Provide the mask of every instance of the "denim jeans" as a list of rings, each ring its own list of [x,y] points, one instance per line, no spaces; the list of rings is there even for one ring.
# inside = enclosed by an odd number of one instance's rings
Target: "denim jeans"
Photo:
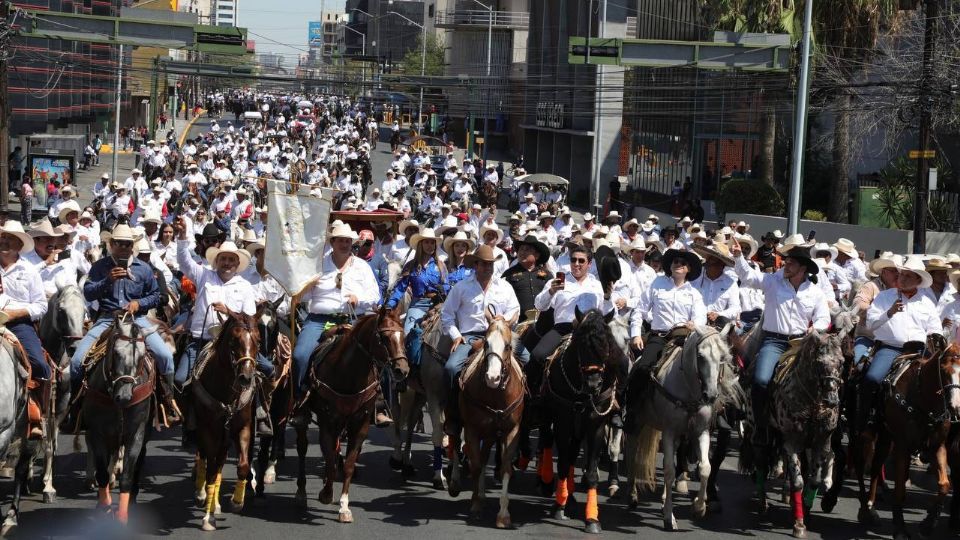
[[[902,353],[901,349],[885,346],[881,346],[876,352],[865,375],[864,383],[878,387],[889,372],[895,358]]]
[[[425,298],[414,300],[408,308],[404,322],[404,331],[407,357],[413,365],[419,365],[421,356],[422,333],[415,331],[415,326],[423,319],[426,314],[433,306],[433,302],[429,299]]]
[[[202,340],[195,339],[191,339],[187,345],[176,369],[174,378],[176,383],[181,386],[188,380],[196,363],[196,360],[200,352],[207,342]],[[267,360],[263,354],[258,351],[256,359],[259,371],[268,377],[272,377],[274,370],[274,365]]]
[[[42,345],[32,321],[27,317],[7,322],[5,327],[16,336],[27,355],[32,371],[31,375],[33,379],[49,380],[51,376],[50,366],[48,365],[44,356]]]
[[[305,321],[297,338],[296,345],[293,351],[293,370],[294,390],[297,397],[302,396],[304,383],[312,354],[319,342],[321,336],[329,323],[333,323],[333,316],[321,314],[309,314]]]
[[[853,358],[854,364],[857,364],[863,357],[868,355],[874,344],[873,338],[864,336],[860,336],[855,338]]]
[[[173,354],[166,343],[149,320],[142,315],[134,319],[138,326],[146,333],[145,344],[153,356],[157,374],[163,376],[173,374],[174,370]],[[74,355],[71,360],[71,380],[78,385],[82,377],[82,363],[87,353],[97,340],[113,323],[113,317],[102,317],[95,322],[84,337],[78,344]]]
[[[472,350],[472,344],[477,341],[483,339],[483,336],[477,335],[463,335],[464,340],[449,356],[445,365],[444,365],[446,380],[449,386],[453,385],[467,361]]]
[[[788,341],[770,336],[765,336],[757,356],[754,373],[753,386],[761,388],[765,390],[769,384],[781,355],[790,347]]]

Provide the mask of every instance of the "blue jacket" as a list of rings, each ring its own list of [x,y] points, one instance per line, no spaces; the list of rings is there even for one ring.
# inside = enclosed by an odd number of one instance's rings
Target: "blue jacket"
[[[392,294],[387,302],[386,307],[392,309],[400,302],[409,287],[414,302],[430,293],[442,292],[445,296],[451,287],[432,258],[424,269],[417,268],[412,272],[400,278],[396,284]]]
[[[139,308],[137,315],[144,315],[148,310],[159,306],[160,290],[154,272],[149,265],[138,259],[134,258],[129,267],[129,272],[132,277],[124,278],[111,282],[108,276],[110,271],[117,265],[111,256],[106,256],[93,264],[88,275],[88,280],[84,285],[84,296],[89,302],[97,301],[99,305],[99,313],[105,315],[125,308],[133,300],[139,301]]]
[[[469,268],[461,264],[457,268],[455,271],[448,273],[448,283],[451,288],[459,282],[473,276],[475,272],[474,268]]]

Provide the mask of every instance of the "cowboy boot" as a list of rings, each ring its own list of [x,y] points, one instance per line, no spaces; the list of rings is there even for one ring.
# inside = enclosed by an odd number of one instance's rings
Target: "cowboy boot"
[[[874,425],[877,411],[876,407],[879,388],[875,385],[862,381],[858,390],[856,401],[856,409],[855,428],[857,432],[862,433]]]
[[[31,379],[28,385],[28,417],[29,439],[34,440],[40,440],[44,438],[44,419],[47,417],[50,394],[50,381],[46,379]]]
[[[181,411],[175,400],[174,395],[175,384],[174,381],[174,373],[164,374],[160,382],[161,388],[163,395],[163,402],[167,420],[171,425],[182,422],[182,416]]]
[[[259,389],[257,393],[256,424],[256,431],[258,436],[265,437],[273,437],[272,418],[270,412],[272,409],[272,395],[276,385],[275,381],[271,378],[259,378]]]

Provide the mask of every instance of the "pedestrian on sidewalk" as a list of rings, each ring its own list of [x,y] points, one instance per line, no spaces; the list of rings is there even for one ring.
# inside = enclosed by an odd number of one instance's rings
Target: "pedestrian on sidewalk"
[[[101,149],[103,144],[101,139],[100,134],[96,134],[94,141],[93,146],[95,153],[95,165],[98,166],[101,164],[99,158]]]
[[[31,175],[28,173],[24,173],[22,177],[22,183],[19,196],[21,203],[21,223],[30,223],[31,221],[34,194]]]
[[[167,118],[165,114],[166,113],[161,113],[158,118],[160,125],[160,129],[162,130],[166,129]]]

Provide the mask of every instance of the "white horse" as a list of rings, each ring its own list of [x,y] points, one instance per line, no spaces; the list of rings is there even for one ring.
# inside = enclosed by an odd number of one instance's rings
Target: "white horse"
[[[622,455],[623,429],[608,424],[605,428],[605,435],[607,443],[607,449],[610,461],[610,466],[608,474],[608,497],[614,497],[619,491],[619,474]],[[629,313],[623,315],[615,314],[608,324],[616,343],[633,365],[634,356],[630,346],[630,326]]]
[[[635,408],[627,410],[628,415],[638,416],[636,424],[644,426],[639,433],[627,435],[626,453],[628,457],[630,492],[634,492],[638,481],[645,487],[652,488],[655,484],[657,445],[662,435],[664,491],[663,523],[666,530],[677,530],[677,524],[673,512],[673,487],[676,476],[676,451],[679,440],[685,435],[695,442],[694,457],[699,465],[700,487],[693,504],[693,516],[703,517],[707,510],[707,481],[711,472],[709,453],[711,422],[718,407],[726,403],[743,401],[743,394],[734,374],[722,368],[732,360],[726,337],[733,325],[728,325],[721,332],[711,327],[697,327],[688,337],[678,357],[663,364],[655,375],[650,392],[638,398]]]
[[[20,500],[23,486],[27,480],[27,470],[30,464],[31,451],[26,437],[27,431],[27,392],[26,387],[29,376],[28,368],[18,361],[14,353],[14,346],[4,337],[0,337],[0,466],[4,466],[7,461],[14,465],[14,482],[12,502],[0,530],[0,535],[5,536],[18,525]],[[6,333],[6,329],[0,329],[1,333]]]

